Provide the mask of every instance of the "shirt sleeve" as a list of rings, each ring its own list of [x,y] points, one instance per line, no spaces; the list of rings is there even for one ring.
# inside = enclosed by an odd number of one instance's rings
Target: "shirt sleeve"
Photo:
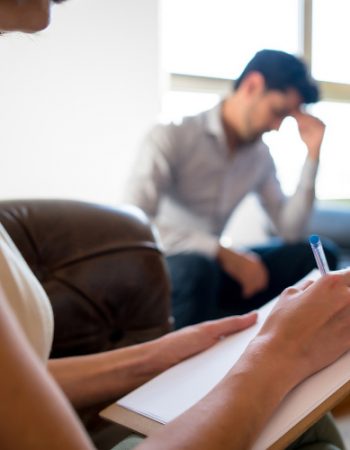
[[[171,128],[159,125],[153,128],[143,141],[135,164],[132,170],[131,176],[128,181],[124,195],[124,200],[140,207],[153,220],[156,216],[162,196],[173,182],[172,165],[172,160],[174,152],[173,135]]]
[[[292,196],[286,197],[282,191],[276,172],[272,157],[267,171],[267,175],[264,181],[258,189],[258,194],[263,207],[266,211],[271,219],[279,235],[288,242],[295,242],[303,237],[308,222],[312,211],[315,198],[315,184],[318,167],[318,163],[307,158],[304,164],[296,191]]]
[[[182,226],[181,220],[172,221],[168,219],[165,223],[163,216],[160,221],[158,214],[162,199],[175,187],[177,170],[181,165],[181,142],[185,139],[184,132],[176,125],[158,125],[151,130],[141,145],[140,151],[128,182],[124,196],[124,201],[136,205],[145,212],[158,229],[161,244],[164,250],[168,254],[197,251],[212,256],[216,255],[219,241],[218,237],[204,231],[188,225]]]

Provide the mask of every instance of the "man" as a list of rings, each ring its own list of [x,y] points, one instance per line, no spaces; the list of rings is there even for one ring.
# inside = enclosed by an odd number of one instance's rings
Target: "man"
[[[185,118],[180,125],[156,126],[146,138],[128,189],[127,200],[141,207],[157,224],[164,245],[173,286],[172,298],[175,321],[177,327],[228,314],[239,314],[257,308],[310,271],[315,265],[308,245],[300,242],[314,202],[315,181],[325,126],[320,120],[304,112],[302,105],[318,101],[318,88],[309,76],[303,62],[292,55],[280,51],[262,50],[255,55],[236,82],[233,93],[213,109],[193,117]],[[220,245],[220,236],[230,216],[242,199],[250,192],[256,193],[284,243],[280,242],[244,251]],[[296,119],[300,135],[307,148],[307,155],[296,192],[291,198],[285,198],[277,178],[274,163],[267,147],[261,140],[263,133],[278,129],[286,116],[292,116]],[[326,252],[332,269],[336,264],[335,254],[327,247]]]
[[[256,339],[252,341],[247,351],[223,381],[206,398],[164,429],[161,433],[144,442],[144,448],[169,448],[208,449],[229,448],[236,449],[249,448],[266,421],[287,393],[300,381],[334,361],[350,348],[350,272],[325,276],[315,284],[305,283],[302,287],[286,291]],[[6,233],[0,240],[1,260],[14,270],[9,272],[9,277],[15,288],[6,292],[0,282],[0,364],[1,368],[0,447],[10,449],[92,450],[92,445],[63,394],[30,344],[11,306],[13,297],[19,295],[26,301],[28,285],[34,282],[34,278]],[[151,342],[86,357],[63,358],[50,370],[71,401],[107,401],[127,388],[131,389],[173,364],[212,345],[222,337],[254,324],[257,315],[253,313],[246,316],[226,319],[194,326],[166,336]],[[46,2],[34,0],[0,0],[0,30],[34,30],[33,22],[42,12],[41,6]],[[325,419],[318,426],[317,434],[304,436],[298,447],[305,449],[332,450],[345,448],[335,430],[327,434]],[[27,8],[25,17],[18,13],[18,23],[16,19],[19,6]],[[2,21],[9,13],[13,14],[12,22]],[[249,390],[250,396],[242,395]],[[121,448],[126,449],[127,442]]]

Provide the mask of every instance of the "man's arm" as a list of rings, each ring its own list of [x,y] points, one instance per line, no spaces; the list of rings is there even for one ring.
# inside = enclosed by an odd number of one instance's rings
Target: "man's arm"
[[[315,198],[315,182],[318,168],[320,152],[325,129],[325,125],[318,119],[304,112],[298,111],[293,116],[297,122],[300,136],[307,148],[308,153],[303,167],[298,185],[294,194],[290,197],[286,198],[281,189],[280,184],[276,176],[276,171],[272,159],[271,159],[266,178],[259,188],[258,193],[262,205],[272,220],[279,235],[287,241],[293,242],[299,239],[303,236],[304,231],[310,216]]]
[[[284,293],[258,335],[251,343],[240,359],[221,382],[205,398],[144,442],[139,448],[143,450],[159,450],[163,448],[165,437],[168,450],[180,448],[210,450],[221,448],[238,450],[250,448],[267,421],[287,394],[304,379],[336,360],[350,348],[350,272],[340,274],[327,275],[314,284],[307,283],[301,288],[289,288]]]
[[[299,182],[295,192],[292,196],[286,197],[282,191],[279,181],[276,176],[275,167],[271,166],[270,172],[258,192],[260,201],[275,227],[278,234],[280,236],[288,242],[294,242],[302,238],[312,210],[315,198],[315,181],[317,170],[317,163],[312,162],[307,158],[305,162]]]
[[[84,356],[62,358],[49,361],[49,370],[53,376],[75,407],[79,408],[107,401],[112,401],[131,391],[170,367],[187,358],[212,346],[222,337],[233,333],[250,326],[256,321],[256,314],[252,313],[244,316],[227,318],[220,320],[207,322],[197,325],[191,326],[146,343],[102,353]]]
[[[308,152],[308,158],[313,161],[317,162],[319,161],[320,153],[325,131],[325,124],[319,119],[313,116],[302,111],[298,111],[293,114],[293,116],[297,122],[297,123],[300,136],[307,148]]]
[[[160,203],[167,190],[171,188],[173,183],[174,171],[176,163],[176,145],[174,133],[174,129],[171,124],[166,126],[160,125],[156,125],[148,134],[142,143],[124,194],[124,200],[138,206],[150,217],[154,219],[157,215]]]
[[[219,246],[217,254],[217,258],[223,270],[238,282],[240,283],[242,290],[242,296],[248,298],[267,287],[269,280],[268,271],[258,255],[253,252],[239,252],[232,249]]]

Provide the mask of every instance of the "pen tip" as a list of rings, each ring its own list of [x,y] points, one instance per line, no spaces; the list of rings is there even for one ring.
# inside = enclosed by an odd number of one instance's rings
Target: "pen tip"
[[[314,244],[314,245],[318,243],[320,240],[319,236],[317,235],[311,235],[309,238],[309,240],[310,244]]]

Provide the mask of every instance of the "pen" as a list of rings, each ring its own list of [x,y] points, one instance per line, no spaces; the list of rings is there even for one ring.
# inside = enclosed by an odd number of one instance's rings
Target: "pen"
[[[327,274],[325,273],[329,272],[329,267],[326,259],[321,241],[318,235],[311,235],[309,238],[309,242],[315,258],[317,266],[322,275]]]

